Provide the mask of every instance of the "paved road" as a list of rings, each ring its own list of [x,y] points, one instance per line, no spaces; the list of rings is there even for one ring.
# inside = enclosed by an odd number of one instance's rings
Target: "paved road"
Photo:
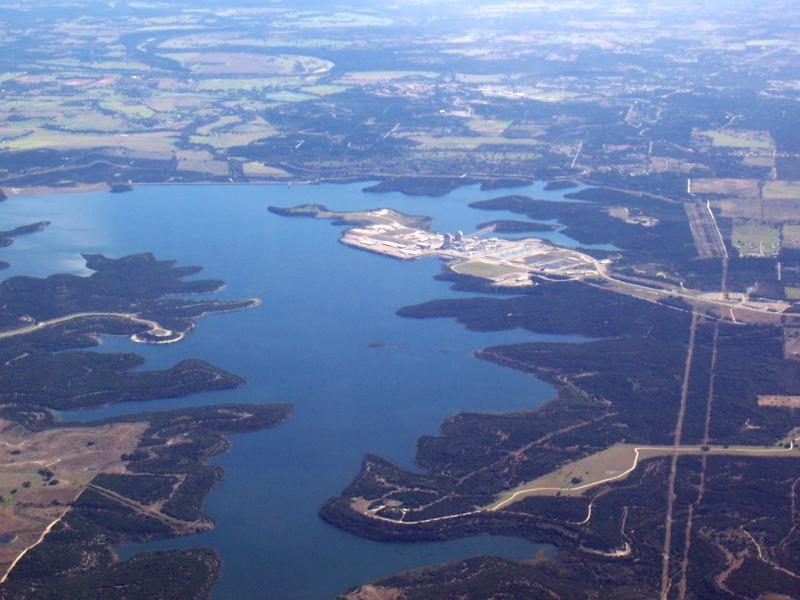
[[[0,340],[6,339],[21,335],[25,335],[49,327],[67,322],[73,320],[84,318],[101,317],[116,318],[123,319],[149,326],[151,331],[166,331],[157,322],[139,317],[132,313],[96,312],[83,312],[64,316],[49,320],[36,323],[19,328],[0,332]]]

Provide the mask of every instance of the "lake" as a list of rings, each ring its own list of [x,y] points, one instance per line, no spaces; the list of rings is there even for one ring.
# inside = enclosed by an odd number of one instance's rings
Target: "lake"
[[[1,277],[19,274],[43,276],[56,272],[87,273],[79,253],[102,253],[114,257],[139,252],[152,252],[159,258],[206,267],[203,276],[227,281],[217,298],[260,297],[264,304],[252,310],[209,316],[182,343],[163,346],[134,345],[126,338],[105,337],[98,351],[134,351],[147,359],[143,368],[165,368],[186,357],[198,357],[246,378],[248,384],[238,389],[164,401],[129,403],[86,412],[61,414],[64,419],[84,419],[150,410],[229,402],[290,402],[296,407],[292,419],[274,429],[232,437],[232,450],[214,461],[225,468],[225,477],[208,498],[204,509],[218,524],[212,532],[153,544],[120,548],[121,557],[143,549],[211,546],[221,554],[225,566],[212,598],[219,600],[272,597],[290,599],[331,598],[350,586],[427,564],[491,553],[518,559],[530,558],[540,546],[516,539],[489,536],[438,543],[390,544],[362,540],[325,524],[316,515],[326,498],[340,493],[358,471],[365,452],[375,453],[412,469],[416,438],[435,432],[443,419],[461,410],[501,412],[530,409],[553,396],[552,388],[534,377],[475,359],[472,352],[488,345],[539,340],[574,341],[578,338],[536,335],[519,330],[493,333],[470,332],[451,320],[415,321],[395,316],[400,307],[439,298],[466,296],[433,279],[442,267],[437,260],[402,262],[348,248],[336,242],[342,230],[325,221],[283,218],[269,213],[266,207],[318,203],[336,211],[388,207],[407,213],[433,216],[435,230],[472,232],[479,222],[519,216],[471,209],[467,203],[514,192],[560,201],[564,192],[544,192],[540,184],[510,192],[464,187],[442,198],[416,198],[395,194],[366,194],[362,184],[307,186],[142,186],[127,194],[98,193],[14,198],[0,204],[0,230],[44,219],[53,223],[45,232],[18,238],[13,245],[0,251],[0,258],[12,264]],[[564,246],[578,245],[557,231],[539,235]]]

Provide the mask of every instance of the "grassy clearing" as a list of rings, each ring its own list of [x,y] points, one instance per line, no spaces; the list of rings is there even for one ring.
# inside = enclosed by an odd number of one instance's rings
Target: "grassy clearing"
[[[143,104],[127,102],[116,100],[108,100],[100,103],[100,105],[103,109],[118,113],[130,118],[130,117],[143,119],[147,119],[151,118],[155,115],[155,111],[151,108]]]
[[[190,143],[209,145],[217,149],[225,149],[236,146],[244,146],[260,139],[274,136],[278,133],[268,122],[261,118],[257,118],[249,122],[228,127],[223,130],[216,126],[206,134],[190,136]]]
[[[520,269],[478,261],[470,261],[451,266],[452,270],[460,274],[476,277],[491,279],[505,276],[520,272]]]
[[[279,178],[290,177],[290,173],[280,168],[271,166],[257,162],[248,162],[243,165],[244,176],[258,178],[258,177]]]
[[[486,135],[500,135],[513,123],[509,120],[499,120],[491,119],[473,118],[467,124],[469,129],[479,134]]]
[[[218,159],[208,151],[202,150],[197,151],[193,150],[180,150],[176,152],[177,162],[177,171],[184,171],[205,173],[216,176],[225,176],[229,174],[229,166],[227,161]]]
[[[508,76],[501,74],[466,74],[462,73],[456,75],[456,80],[460,82],[467,83],[481,84],[482,83],[486,84],[491,83],[499,83],[506,80]]]
[[[241,47],[264,48],[310,48],[341,49],[353,46],[357,42],[349,40],[341,40],[325,38],[304,38],[300,39],[278,36],[272,31],[269,38],[259,38],[244,36],[235,36],[231,38],[227,32],[224,34],[214,33],[190,35],[172,38],[161,43],[158,47],[163,50],[187,50],[192,49],[205,50],[233,44]]]
[[[1,449],[0,488],[4,491],[0,505],[0,536],[12,535],[10,543],[0,544],[0,564],[6,566],[24,549],[35,542],[46,528],[80,493],[96,473],[119,473],[125,468],[120,456],[134,451],[142,434],[147,428],[147,423],[135,423],[65,429],[54,429],[42,432],[22,432],[1,419],[0,426],[6,446]],[[21,452],[17,456],[10,453],[13,448]],[[48,476],[41,472],[45,468],[51,472]],[[7,493],[15,488],[16,494]]]
[[[114,132],[123,131],[129,128],[129,124],[126,120],[98,112],[88,111],[74,115],[65,115],[64,117],[53,120],[50,124],[71,131],[85,131]]]
[[[151,156],[158,154],[171,156],[176,139],[173,133],[167,132],[157,132],[122,134],[93,134],[73,133],[57,131],[39,130],[20,138],[0,142],[0,148],[10,150],[61,149],[85,149],[106,147],[121,148],[144,153]]]
[[[409,79],[433,79],[438,77],[440,73],[429,71],[363,71],[361,72],[350,72],[345,74],[337,80],[337,83],[344,84],[363,84],[378,83],[384,81],[391,81]]]
[[[283,90],[277,92],[266,94],[265,98],[278,102],[304,102],[316,99],[317,96],[309,94],[305,94],[289,90]]]
[[[763,197],[768,200],[800,200],[800,182],[784,181],[770,181],[765,184],[763,192]]]
[[[735,220],[731,237],[731,241],[741,257],[769,257],[776,256],[780,248],[780,231],[779,226],[755,220]]]
[[[480,89],[482,94],[488,97],[512,99],[527,99],[542,102],[551,103],[562,102],[577,98],[580,94],[561,89],[547,88],[539,88],[531,86],[516,86],[512,87],[503,85],[486,85]]]
[[[330,61],[311,56],[293,55],[271,55],[248,53],[216,52],[187,52],[181,53],[164,54],[166,57],[177,61],[183,66],[198,74],[214,74],[223,73],[227,75],[250,74],[279,75],[324,74],[334,66]]]
[[[777,200],[765,201],[762,203],[763,207],[763,219],[772,222],[783,222],[796,220],[800,214],[800,199],[795,200]]]
[[[274,80],[272,79],[248,78],[215,78],[201,81],[198,86],[198,89],[204,91],[249,91],[263,89],[271,86]]]
[[[474,149],[483,145],[494,146],[540,146],[540,141],[530,138],[506,138],[499,136],[450,136],[436,137],[428,135],[420,135],[407,138],[416,142],[425,148],[440,149]]]
[[[713,147],[738,148],[771,148],[773,144],[768,134],[760,132],[728,130],[724,132],[709,130],[699,132],[699,135],[710,139]]]
[[[319,96],[325,96],[337,94],[346,91],[351,88],[346,86],[336,85],[315,85],[311,86],[307,86],[300,89],[301,93],[302,92]]]
[[[789,248],[800,248],[800,225],[787,223],[782,226],[782,245]]]
[[[309,11],[296,13],[281,20],[282,25],[300,29],[330,28],[341,29],[339,28],[386,27],[393,23],[392,19],[364,13],[343,12],[333,13],[313,12]]]
[[[717,178],[701,179],[693,178],[691,181],[691,191],[696,194],[715,194],[743,198],[758,198],[760,194],[759,180],[751,179]]]
[[[511,497],[515,502],[530,496],[544,496],[581,495],[608,480],[617,481],[625,479],[634,464],[637,446],[630,444],[617,444],[602,451],[565,465],[555,471],[500,494],[492,506],[503,504],[507,506]],[[793,430],[786,439],[770,446],[708,446],[705,450],[700,446],[680,446],[680,455],[709,455],[800,458],[800,449],[787,450],[785,446],[797,432]],[[639,449],[639,461],[672,455],[673,446],[647,446]]]
[[[147,100],[147,105],[156,111],[161,112],[192,111],[192,116],[204,116],[197,113],[200,110],[211,105],[209,98],[198,94],[178,93],[168,93],[154,96]]]
[[[215,121],[197,128],[196,133],[197,135],[206,136],[216,130],[232,124],[241,122],[238,116],[227,115],[219,118]]]
[[[771,168],[775,166],[775,162],[773,158],[764,156],[766,157],[745,157],[741,162],[746,166]]]

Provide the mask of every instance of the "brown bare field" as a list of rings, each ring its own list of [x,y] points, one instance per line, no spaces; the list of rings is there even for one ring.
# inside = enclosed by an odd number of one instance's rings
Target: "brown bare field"
[[[796,220],[800,219],[800,197],[796,200],[771,200],[763,202],[763,219],[769,221],[781,221]]]
[[[761,219],[763,215],[763,202],[759,199],[726,199],[719,201],[712,201],[711,205],[715,208],[719,209],[723,217],[732,218]]]
[[[532,490],[516,498],[531,496],[582,495],[583,489],[573,492],[569,489],[619,475],[631,466],[635,456],[634,447],[623,444],[617,444],[607,449],[577,461],[565,465],[555,471],[524,484],[504,494],[504,498],[522,490]]]
[[[290,173],[278,167],[268,165],[258,162],[248,162],[243,165],[243,171],[245,176],[259,178],[257,177],[279,178],[290,177]]]
[[[0,576],[5,573],[21,553],[41,539],[48,526],[59,519],[97,473],[118,473],[124,471],[125,463],[119,457],[134,450],[147,427],[147,423],[122,423],[91,427],[52,429],[36,433],[27,431],[5,420],[0,420],[0,497],[0,536],[10,536],[12,540],[0,546]]]
[[[760,198],[760,188],[759,181],[748,179],[714,178],[712,179],[692,179],[691,184],[692,192],[696,194],[714,194],[744,198]]]
[[[758,398],[758,406],[776,407],[785,408],[800,408],[800,396],[759,395]]]
[[[712,206],[719,209],[724,217],[732,218],[751,219],[774,222],[795,221],[800,219],[800,200],[764,200],[753,198],[740,198],[736,199],[728,199],[712,202]]]
[[[800,182],[786,181],[770,181],[765,184],[763,194],[765,199],[772,200],[800,200]]]

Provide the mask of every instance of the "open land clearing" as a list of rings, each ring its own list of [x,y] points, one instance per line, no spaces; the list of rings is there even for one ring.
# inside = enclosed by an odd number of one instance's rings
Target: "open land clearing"
[[[41,149],[74,150],[98,148],[121,148],[126,149],[132,153],[139,153],[143,156],[171,156],[176,137],[173,133],[165,131],[155,131],[144,133],[88,134],[41,130],[18,137],[0,142],[0,148],[8,150],[36,150]]]
[[[535,147],[541,144],[539,140],[532,138],[507,138],[496,135],[454,136],[443,136],[439,137],[427,134],[423,135],[415,135],[407,136],[407,138],[417,143],[421,148],[432,149],[474,149],[484,146],[508,146]]]
[[[764,199],[769,200],[800,200],[800,182],[786,181],[770,181],[765,183],[763,193]]]
[[[760,395],[758,398],[758,406],[775,407],[796,409],[800,409],[800,396],[774,395]]]
[[[94,427],[79,427],[30,432],[1,419],[2,441],[0,445],[0,492],[2,499],[0,506],[0,535],[10,537],[10,541],[0,545],[0,572],[3,578],[21,555],[44,538],[44,534],[63,516],[69,504],[75,500],[98,473],[122,473],[126,464],[120,457],[133,451],[147,427],[147,423],[119,423]]]
[[[311,56],[287,55],[271,55],[240,53],[214,52],[189,52],[163,55],[177,61],[194,73],[203,74],[258,74],[279,75],[302,74],[310,73],[319,74],[329,71],[333,66],[331,62]]]
[[[712,194],[744,198],[758,198],[760,195],[760,184],[759,180],[749,179],[717,178],[701,179],[694,178],[690,180],[690,191],[695,194]]]
[[[773,257],[778,255],[781,243],[781,231],[779,226],[764,222],[753,220],[744,220],[736,219],[734,223],[731,238],[732,243],[741,257]]]
[[[416,520],[407,518],[415,512],[425,510],[427,506],[405,510],[392,499],[392,507],[399,510],[402,516],[399,520],[378,514],[388,506],[378,499],[352,498],[350,503],[351,509],[367,517],[403,525],[421,525],[465,517],[482,513],[502,510],[514,503],[531,496],[579,496],[596,487],[623,480],[636,470],[644,460],[658,457],[715,455],[728,456],[800,459],[800,448],[797,444],[797,431],[793,431],[786,439],[773,446],[716,446],[684,445],[642,446],[630,444],[618,444],[574,462],[569,463],[550,473],[512,489],[500,493],[492,504],[464,512]],[[591,505],[586,522],[591,518]]]
[[[439,77],[439,73],[430,71],[365,71],[363,72],[349,72],[343,75],[336,80],[336,84],[354,85],[373,84],[389,81],[409,79],[431,79]]]
[[[782,226],[782,246],[790,248],[800,248],[800,225],[787,223]]]
[[[670,456],[676,453],[681,456],[686,455],[712,455],[755,457],[773,457],[800,458],[800,448],[792,441],[785,440],[775,446],[763,447],[745,446],[735,447],[690,445],[678,446],[639,446],[631,444],[617,444],[602,451],[566,465],[553,472],[521,485],[501,495],[496,503],[491,506],[490,510],[497,510],[529,496],[581,495],[597,486],[624,479],[636,469],[640,462],[652,458]]]
[[[742,148],[770,148],[774,146],[768,132],[739,131],[727,130],[725,131],[705,131],[699,132],[699,135],[711,139],[713,147]]]

